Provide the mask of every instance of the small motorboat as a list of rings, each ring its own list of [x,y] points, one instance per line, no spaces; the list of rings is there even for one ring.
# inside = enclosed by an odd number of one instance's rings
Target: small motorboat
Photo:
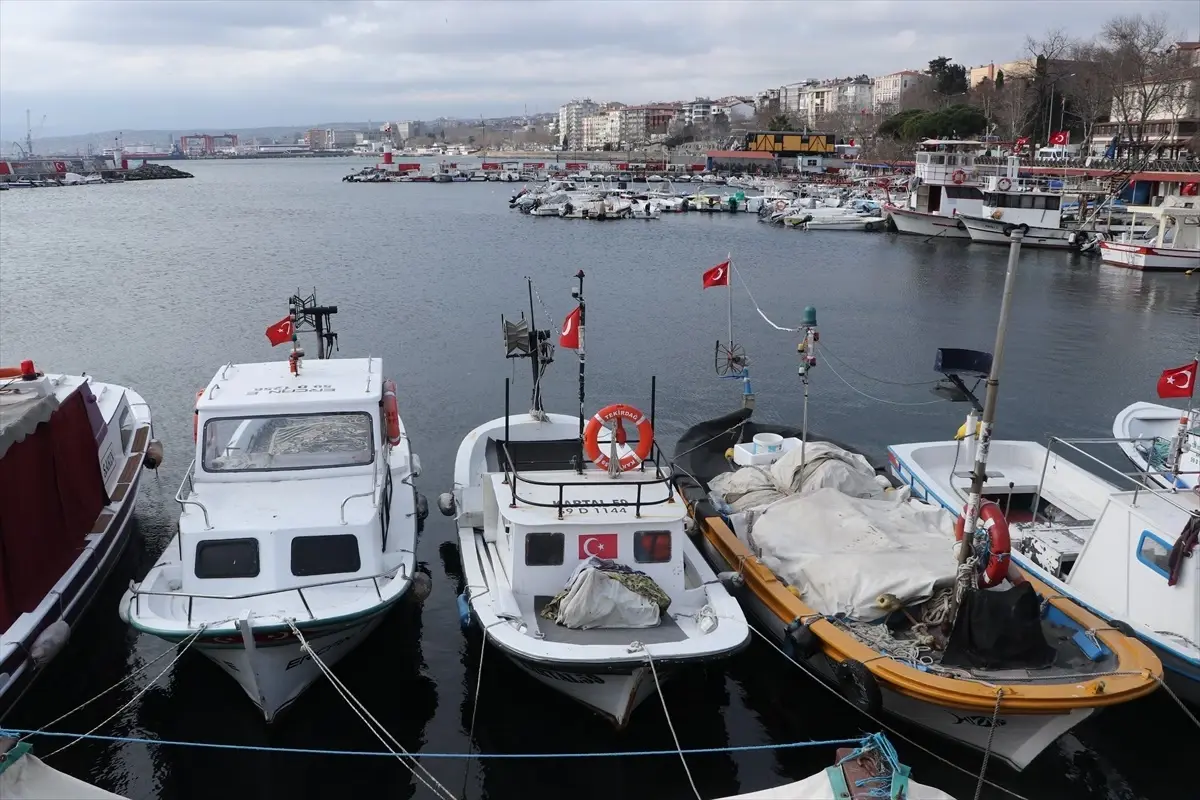
[[[291,297],[289,315],[267,330],[274,345],[291,339],[292,349],[287,361],[223,365],[196,398],[194,414],[195,456],[175,497],[181,508],[178,532],[142,582],[132,585],[120,601],[120,616],[135,629],[173,643],[188,642],[236,680],[269,723],[337,662],[359,645],[411,589],[419,601],[430,591],[429,575],[417,571],[414,552],[428,507],[412,483],[421,469],[399,414],[395,384],[384,377],[381,358],[335,359],[325,357],[336,336],[329,325],[337,306],[318,306],[315,297]],[[306,362],[297,343],[297,331],[318,331],[318,359]]]
[[[865,738],[859,748],[838,748],[834,765],[805,779],[785,785],[726,797],[717,800],[955,800],[952,796],[938,789],[917,782],[910,777],[910,768],[900,763],[893,747],[883,734],[874,734]]]
[[[53,768],[34,756],[28,743],[3,736],[0,730],[0,798],[7,800],[115,800],[127,800],[123,796],[112,793]]]
[[[1129,460],[1157,484],[1169,489],[1194,490],[1200,485],[1200,409],[1181,409],[1148,402],[1135,402],[1120,411],[1114,420],[1113,435],[1118,446]]]
[[[0,520],[0,719],[62,650],[128,543],[143,467],[156,468],[164,458],[161,444],[153,438],[150,408],[134,390],[83,376],[43,374],[29,360],[15,367],[0,367],[0,493],[4,507]]]
[[[476,427],[463,440],[455,461],[454,490],[439,497],[439,509],[456,520],[466,588],[458,602],[464,628],[474,622],[489,642],[532,678],[590,708],[621,729],[637,706],[680,668],[726,658],[747,644],[749,630],[741,610],[685,533],[687,513],[653,440],[653,418],[625,404],[610,405],[590,418],[545,412],[540,398],[546,369],[552,359],[551,331],[532,330],[526,319],[503,323],[509,356],[532,358],[535,377],[530,413],[510,414],[507,381],[504,416]],[[580,348],[580,402],[583,398],[583,334],[585,315],[580,271],[579,308],[566,319],[559,344]],[[636,430],[636,439],[626,435],[625,424]]]

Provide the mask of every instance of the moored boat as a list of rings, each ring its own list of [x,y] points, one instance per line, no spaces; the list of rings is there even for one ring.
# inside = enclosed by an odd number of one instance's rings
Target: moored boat
[[[1158,485],[1171,489],[1194,490],[1200,483],[1200,409],[1181,409],[1149,402],[1136,402],[1121,410],[1113,421],[1113,435],[1118,446],[1129,460]],[[1196,373],[1194,366],[1188,375],[1188,380],[1193,380]]]
[[[336,338],[328,323],[337,306],[318,306],[314,297],[292,297],[289,315],[267,330],[272,344],[293,343],[287,361],[224,365],[197,395],[194,414],[195,457],[175,498],[181,505],[178,532],[141,583],[132,585],[121,600],[120,615],[136,630],[196,648],[237,681],[269,723],[324,673],[361,643],[411,588],[420,600],[429,590],[428,575],[416,571],[414,551],[427,507],[412,483],[421,470],[398,412],[395,384],[385,378],[379,358],[335,359],[323,357]],[[319,358],[305,362],[296,333],[316,328]]]
[[[156,468],[162,459],[162,446],[153,439],[150,408],[134,390],[82,376],[42,374],[30,360],[17,367],[0,368],[0,555],[0,719],[23,694],[47,664],[59,653],[127,545],[143,467]]]
[[[1138,216],[1146,216],[1156,221],[1154,227],[1140,237],[1133,235],[1137,228],[1131,224],[1129,233],[1119,239],[1099,242],[1103,263],[1145,271],[1165,271],[1184,272],[1200,268],[1200,202],[1194,197],[1166,197],[1161,206],[1131,207],[1125,209],[1133,214],[1135,222]]]
[[[956,217],[961,214],[981,215],[983,195],[976,183],[975,155],[984,146],[978,141],[929,139],[919,144],[915,157],[914,178],[906,197],[896,203],[889,202],[884,208],[899,233],[944,238],[969,238],[964,222]]]
[[[456,519],[466,590],[458,601],[464,627],[474,621],[489,642],[532,678],[592,709],[619,728],[626,725],[634,709],[679,668],[725,658],[747,644],[749,633],[743,614],[684,532],[687,509],[672,485],[653,439],[653,418],[625,405],[609,406],[589,420],[581,416],[545,413],[540,390],[553,350],[549,330],[536,331],[524,321],[504,324],[509,356],[531,358],[535,379],[530,413],[510,414],[506,385],[505,416],[480,425],[465,436],[455,460],[454,490],[439,497],[440,510]],[[566,318],[559,344],[580,350],[580,400],[583,404],[583,336],[585,321],[581,271],[578,309]],[[625,435],[624,423],[636,428],[636,440]]]

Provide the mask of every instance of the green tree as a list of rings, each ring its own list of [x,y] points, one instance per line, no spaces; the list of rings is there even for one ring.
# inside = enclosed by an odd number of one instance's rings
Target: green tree
[[[781,113],[772,117],[768,124],[768,130],[775,131],[788,131],[792,129],[792,121],[786,113]]]
[[[995,79],[994,83],[994,87],[996,91],[1001,91],[1004,86],[1004,73],[1002,69],[997,70]]]
[[[931,60],[928,64],[928,73],[933,79],[934,89],[937,93],[947,97],[965,93],[968,89],[968,83],[966,69],[963,65],[953,63],[950,58],[942,56]]]

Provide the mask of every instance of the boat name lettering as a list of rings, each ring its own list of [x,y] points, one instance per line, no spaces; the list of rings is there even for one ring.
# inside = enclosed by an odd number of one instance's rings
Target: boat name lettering
[[[993,721],[992,717],[984,716],[961,716],[948,711],[955,719],[955,724],[966,724],[983,728],[989,728],[993,726]],[[1006,720],[998,717],[995,721],[995,727],[999,728],[1007,724]]]
[[[566,673],[535,666],[529,665],[528,668],[537,674],[549,679],[578,684],[604,684],[603,679],[598,676],[580,673]]]
[[[353,633],[326,645],[320,647],[315,650],[315,655],[320,656],[334,648],[344,644],[353,638]],[[289,661],[284,671],[288,671],[307,660],[311,660],[312,655],[306,652],[304,654]]]
[[[628,500],[615,499],[610,501],[594,500],[571,500],[563,501],[563,512],[585,514],[589,513],[608,514],[627,514]]]
[[[301,384],[294,386],[285,385],[266,387],[260,387],[249,390],[246,394],[250,396],[257,395],[261,393],[271,394],[292,393],[332,392],[337,390],[332,385],[322,384],[315,384],[311,385]]]

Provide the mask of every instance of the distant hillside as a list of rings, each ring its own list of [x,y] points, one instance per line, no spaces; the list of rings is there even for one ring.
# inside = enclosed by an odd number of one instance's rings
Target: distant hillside
[[[241,139],[285,137],[314,128],[328,128],[362,130],[370,125],[379,126],[379,122],[334,122],[310,124],[299,126],[278,126],[251,128],[202,128],[167,130],[143,130],[105,131],[67,136],[48,136],[34,139],[34,151],[40,154],[65,153],[63,154],[85,153],[89,145],[98,151],[113,146],[118,136],[124,145],[145,144],[168,145],[183,135],[195,133],[234,133]],[[0,151],[7,155],[14,155],[18,152],[12,143],[16,141],[23,144],[24,131],[16,133],[7,129],[0,134]]]

